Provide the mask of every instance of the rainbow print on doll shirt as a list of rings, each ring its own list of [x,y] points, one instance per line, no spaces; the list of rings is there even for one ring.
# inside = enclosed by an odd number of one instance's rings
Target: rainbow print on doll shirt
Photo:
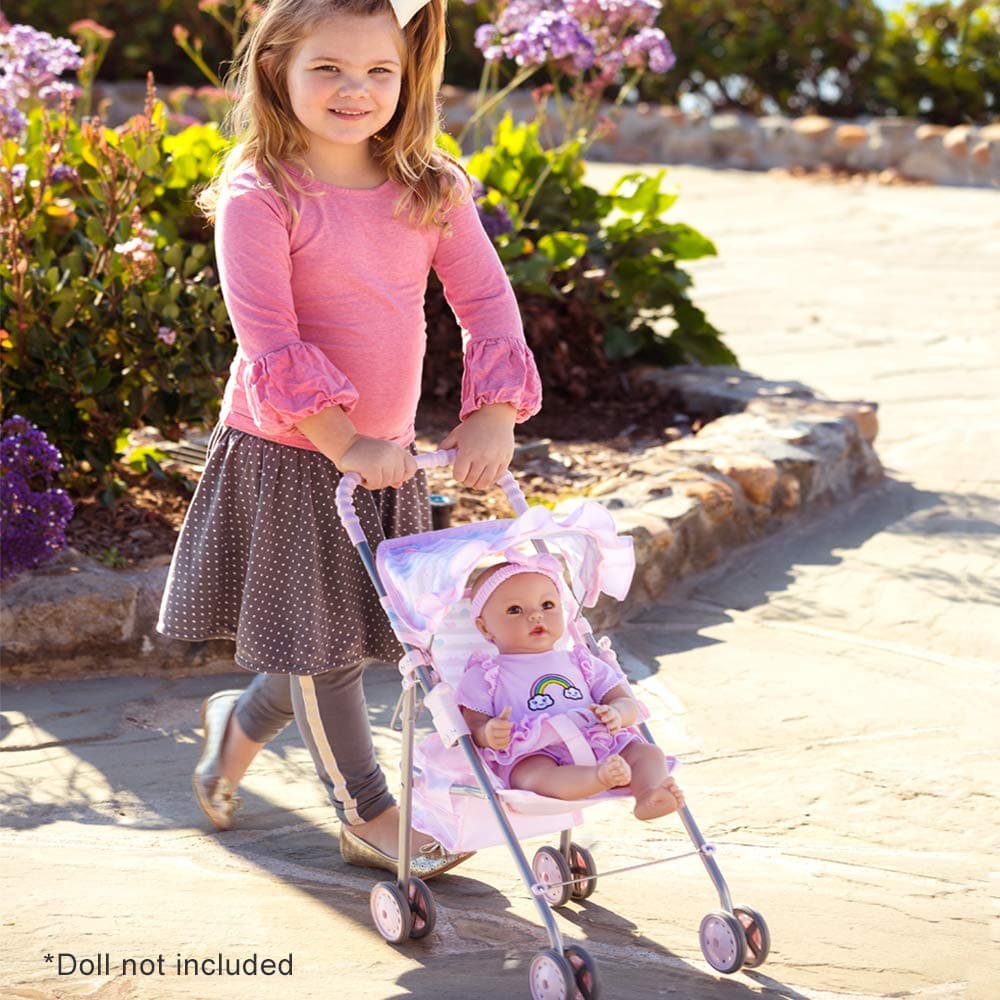
[[[579,702],[583,697],[582,692],[564,676],[557,674],[548,674],[536,680],[531,690],[531,696],[527,702],[528,707],[533,711],[543,711],[551,707],[555,704],[554,696],[561,690],[563,698]]]

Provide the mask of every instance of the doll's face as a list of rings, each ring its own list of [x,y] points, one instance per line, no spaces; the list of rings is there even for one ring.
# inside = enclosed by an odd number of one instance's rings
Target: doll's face
[[[536,653],[549,651],[564,632],[564,614],[557,588],[549,577],[538,573],[519,573],[499,585],[486,602],[476,624],[482,634],[495,645],[501,653]]]

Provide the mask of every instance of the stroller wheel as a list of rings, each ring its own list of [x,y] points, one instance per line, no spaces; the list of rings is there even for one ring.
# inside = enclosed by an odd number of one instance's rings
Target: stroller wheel
[[[535,853],[532,863],[532,871],[541,890],[542,897],[554,908],[563,905],[571,898],[572,887],[569,883],[573,878],[568,862],[559,850],[548,846],[543,846]]]
[[[529,970],[529,980],[532,1000],[575,1000],[577,990],[573,969],[568,959],[550,947],[537,954],[531,963]]]
[[[587,951],[578,945],[569,945],[564,950],[564,955],[569,961],[573,971],[576,987],[576,995],[575,1000],[597,1000],[601,995],[601,989],[598,977],[596,963]]]
[[[702,952],[709,965],[718,972],[725,974],[735,973],[743,966],[747,949],[746,939],[741,921],[732,914],[722,910],[712,912],[703,918],[699,931],[699,939]]]
[[[576,882],[571,888],[571,896],[576,899],[585,899],[592,895],[597,886],[596,867],[593,857],[590,851],[580,846],[574,842],[570,844],[569,857],[569,864],[572,877],[577,878],[586,877],[586,881]]]
[[[735,906],[733,912],[743,927],[747,943],[747,949],[743,965],[748,968],[755,968],[763,964],[769,954],[770,946],[770,937],[768,927],[761,914],[750,907],[742,906]]]
[[[386,941],[393,944],[399,944],[407,940],[411,933],[413,918],[409,904],[401,888],[394,882],[379,882],[372,888],[370,898],[370,910],[377,930]]]
[[[421,879],[414,877],[410,878],[409,906],[412,917],[412,925],[408,936],[413,939],[420,939],[431,933],[436,923],[436,906],[431,891]]]

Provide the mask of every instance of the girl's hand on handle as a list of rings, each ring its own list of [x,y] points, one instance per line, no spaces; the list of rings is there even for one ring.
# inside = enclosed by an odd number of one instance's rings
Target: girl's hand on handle
[[[485,740],[486,746],[496,750],[506,749],[510,743],[513,724],[509,721],[512,709],[509,705],[501,712],[500,716],[492,718],[485,724],[483,733]]]
[[[398,488],[418,471],[415,459],[408,449],[387,441],[356,434],[349,442],[336,464],[341,473],[354,472],[361,476],[363,486],[371,491],[389,487]]]
[[[298,422],[297,427],[320,452],[335,464],[341,473],[354,472],[360,475],[365,488],[372,490],[400,486],[418,471],[415,459],[408,449],[384,440],[358,434],[350,419],[340,406],[330,406]]]
[[[453,478],[463,486],[484,490],[493,486],[507,470],[514,452],[514,427],[516,411],[512,405],[502,403],[485,406],[466,417],[440,444],[441,449],[458,449],[453,468]]]

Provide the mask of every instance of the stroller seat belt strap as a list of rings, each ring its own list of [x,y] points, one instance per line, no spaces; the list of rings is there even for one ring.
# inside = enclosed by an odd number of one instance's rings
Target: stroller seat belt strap
[[[564,715],[555,715],[546,720],[547,725],[551,726],[560,740],[566,747],[572,758],[574,764],[585,765],[591,765],[596,763],[596,757],[580,728],[568,717]]]

